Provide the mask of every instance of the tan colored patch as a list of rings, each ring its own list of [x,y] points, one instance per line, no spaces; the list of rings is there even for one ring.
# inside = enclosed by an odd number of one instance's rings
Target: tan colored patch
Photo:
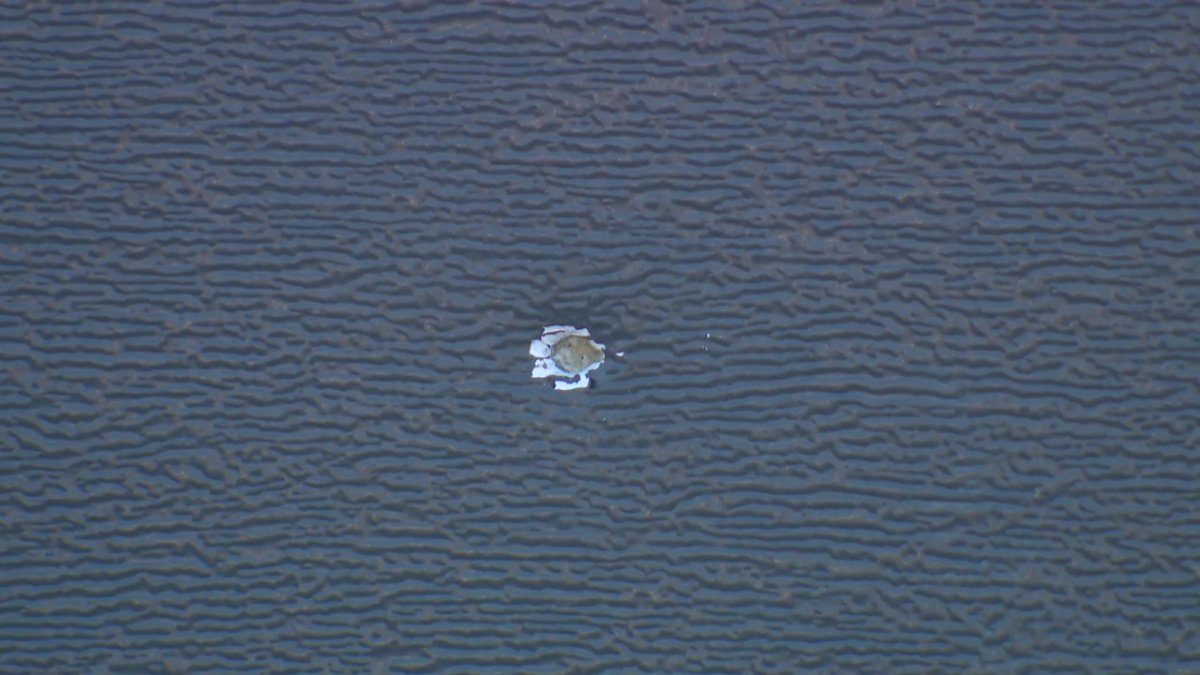
[[[570,336],[558,342],[554,347],[552,357],[555,363],[563,370],[572,374],[579,373],[603,358],[603,353],[589,338],[578,336]]]

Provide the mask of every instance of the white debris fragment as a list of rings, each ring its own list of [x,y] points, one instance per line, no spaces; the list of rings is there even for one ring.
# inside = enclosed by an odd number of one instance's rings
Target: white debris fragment
[[[530,343],[530,353],[536,360],[531,374],[532,378],[562,378],[554,380],[554,388],[559,391],[586,388],[591,384],[587,374],[600,366],[604,361],[604,345],[591,339],[588,329],[578,329],[573,326],[553,325],[544,328],[542,336]]]

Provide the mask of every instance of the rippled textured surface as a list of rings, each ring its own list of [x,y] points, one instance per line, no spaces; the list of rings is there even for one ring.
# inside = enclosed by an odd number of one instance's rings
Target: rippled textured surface
[[[574,3],[551,9],[509,3],[264,4],[32,3],[0,9],[0,355],[0,509],[0,670],[7,672],[200,672],[214,670],[557,672],[1132,672],[1200,669],[1199,591],[1200,179],[1200,12],[1193,3],[899,7],[711,2],[680,8],[653,0],[643,3]],[[549,323],[584,325],[624,359],[609,359],[589,392],[555,392],[529,378],[528,343]]]

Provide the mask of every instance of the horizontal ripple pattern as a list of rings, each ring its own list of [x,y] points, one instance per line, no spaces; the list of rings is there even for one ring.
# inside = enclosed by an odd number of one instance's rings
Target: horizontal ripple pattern
[[[4,672],[986,672],[1145,672],[1200,669],[1196,598],[1200,590],[1200,384],[1199,10],[1191,3],[847,6],[842,3],[645,3],[361,3],[16,4],[0,9],[0,509],[0,669]],[[528,342],[549,322],[585,325],[612,350],[591,391],[562,394],[529,379]]]

